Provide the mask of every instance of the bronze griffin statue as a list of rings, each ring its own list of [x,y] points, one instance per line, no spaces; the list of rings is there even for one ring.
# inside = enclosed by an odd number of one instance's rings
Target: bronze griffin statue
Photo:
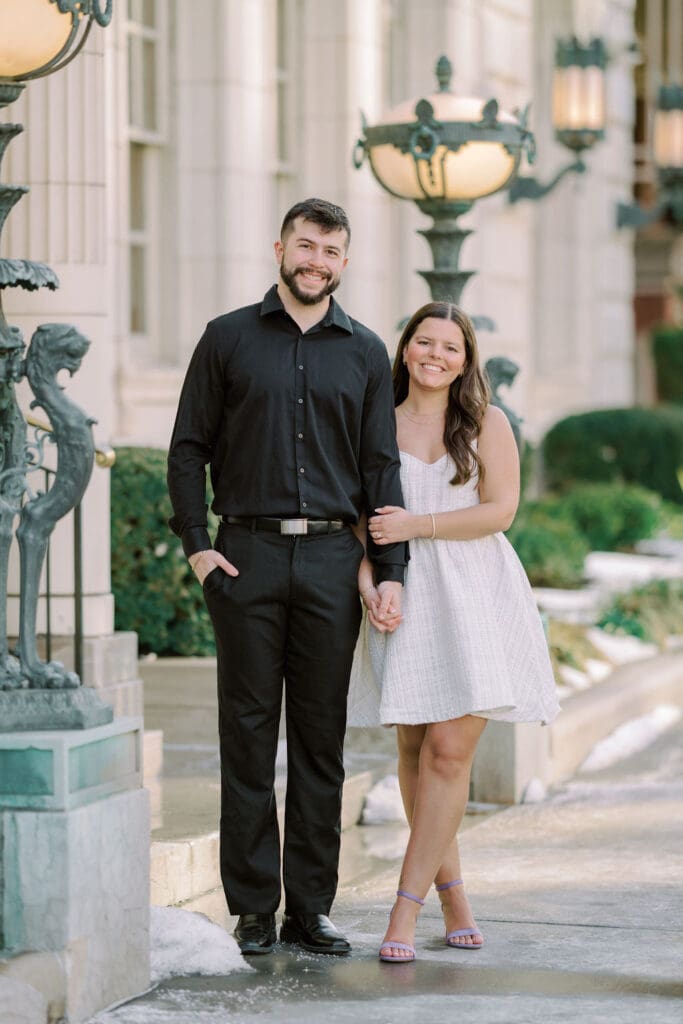
[[[25,685],[37,689],[74,688],[80,686],[80,679],[58,662],[44,662],[37,656],[36,623],[40,577],[50,536],[57,521],[73,509],[83,496],[91,475],[94,459],[93,420],[67,398],[57,380],[57,374],[64,369],[73,375],[78,369],[90,343],[73,327],[60,324],[44,324],[33,333],[23,369],[35,397],[30,407],[40,406],[48,415],[52,428],[51,440],[57,445],[57,465],[52,485],[46,492],[33,492],[26,473],[41,467],[45,434],[35,446],[26,446],[26,427],[7,381],[0,382],[0,391],[4,399],[1,415],[3,440],[3,467],[0,476],[0,581],[5,583],[1,616],[6,620],[7,564],[14,517],[19,514],[17,533],[20,555],[20,630],[17,659],[7,651],[6,628],[3,635],[4,649],[0,650],[0,688],[11,689]]]

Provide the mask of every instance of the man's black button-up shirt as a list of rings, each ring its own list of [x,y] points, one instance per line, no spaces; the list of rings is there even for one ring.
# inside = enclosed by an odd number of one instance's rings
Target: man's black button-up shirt
[[[214,496],[212,508],[218,515],[303,517],[358,522],[360,514],[384,505],[403,506],[390,367],[385,346],[373,332],[347,315],[332,297],[326,317],[304,333],[286,311],[274,285],[260,303],[233,311],[209,323],[192,357],[183,387],[169,452],[168,483],[174,514],[169,522],[188,556],[212,546],[207,532],[205,466],[209,462]],[[408,555],[406,543],[377,547],[368,537],[368,553],[375,564],[377,580],[402,580]]]

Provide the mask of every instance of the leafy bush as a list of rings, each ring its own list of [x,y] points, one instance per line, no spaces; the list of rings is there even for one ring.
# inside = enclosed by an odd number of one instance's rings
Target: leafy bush
[[[683,580],[678,579],[654,581],[616,597],[611,607],[606,610],[599,624],[605,631],[626,633],[647,641],[663,645],[668,635],[681,633],[683,620]]]
[[[507,535],[518,555],[532,584],[536,586],[561,587],[577,587],[582,581],[584,560],[589,551],[589,545],[572,523],[561,515],[558,507],[556,518],[552,513],[555,507],[550,503],[530,503],[521,509]]]
[[[654,330],[652,338],[652,351],[655,365],[657,392],[659,400],[664,402],[683,403],[683,327],[675,325],[662,325]]]
[[[677,475],[683,464],[683,408],[670,406],[653,409],[638,408],[598,410],[566,418],[557,423],[544,438],[542,447],[547,484],[553,490],[566,490],[577,481],[637,483],[678,504],[683,504],[683,492]]]
[[[115,600],[115,623],[117,629],[137,631],[141,653],[154,652],[160,655],[202,655],[214,653],[213,633],[201,590],[184,556],[180,542],[170,531],[168,524],[171,508],[166,486],[166,453],[160,449],[137,448],[119,448],[111,474],[111,556],[112,588]]]
[[[655,535],[663,521],[662,502],[659,496],[639,486],[611,484],[586,484],[575,486],[562,497],[561,502],[566,514],[585,537],[592,550],[608,551],[632,549],[637,541],[650,538]]]

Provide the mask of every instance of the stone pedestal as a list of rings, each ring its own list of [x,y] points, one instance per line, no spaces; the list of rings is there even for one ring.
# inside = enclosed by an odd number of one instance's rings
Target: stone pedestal
[[[547,785],[551,778],[550,741],[549,729],[538,724],[514,723],[490,721],[479,742],[473,765],[471,780],[471,796],[474,801],[497,803],[519,803],[527,786],[534,778]]]
[[[63,1003],[62,1014],[71,1022],[82,1021],[108,1005],[144,990],[149,984],[149,809],[147,792],[141,788],[141,719],[120,719],[107,726],[79,731],[0,734],[0,893],[2,912],[0,927],[0,979],[21,976],[21,965],[38,954],[54,954],[61,967],[60,983],[44,993],[55,1011]],[[41,973],[30,971],[30,984],[39,992],[43,991]]]

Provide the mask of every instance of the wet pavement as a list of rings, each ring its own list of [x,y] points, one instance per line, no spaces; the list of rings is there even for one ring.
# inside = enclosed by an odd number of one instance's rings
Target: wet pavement
[[[98,1024],[231,1024],[249,1021],[392,1024],[417,1021],[430,1024],[468,1017],[483,1024],[579,1022],[583,1024],[672,1024],[683,1019],[683,742],[683,726],[680,722],[644,751],[602,772],[577,776],[539,804],[511,807],[466,830],[462,837],[464,877],[485,945],[479,952],[450,950],[443,943],[443,926],[436,897],[432,892],[418,922],[416,963],[395,965],[379,963],[376,955],[392,901],[405,831],[392,825],[350,829],[342,841],[350,851],[355,843],[358,864],[366,866],[340,888],[332,919],[353,941],[353,954],[347,958],[322,957],[279,946],[273,955],[249,959],[254,971],[218,977],[183,977],[167,981],[145,996],[97,1018]]]

